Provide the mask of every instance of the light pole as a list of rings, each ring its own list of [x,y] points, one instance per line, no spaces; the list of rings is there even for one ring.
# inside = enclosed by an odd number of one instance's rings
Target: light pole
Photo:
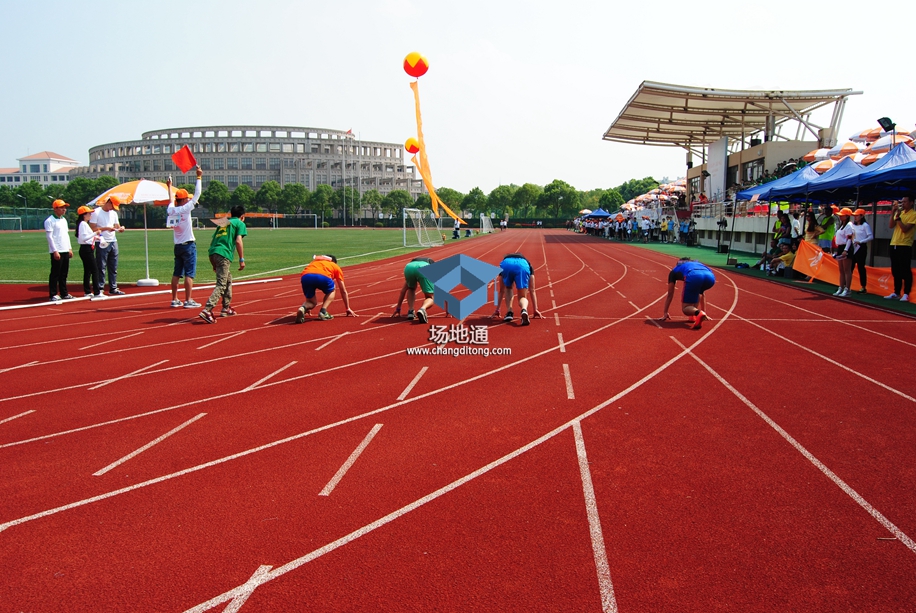
[[[25,204],[25,206],[26,226],[28,227],[28,202],[26,197],[22,195],[17,193],[16,196],[24,200]]]

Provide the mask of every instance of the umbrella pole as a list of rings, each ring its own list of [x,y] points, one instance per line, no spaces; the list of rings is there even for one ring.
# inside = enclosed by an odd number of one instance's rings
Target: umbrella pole
[[[141,287],[155,287],[159,284],[158,280],[150,279],[149,266],[148,241],[147,210],[147,204],[144,202],[144,237],[146,261],[146,278],[142,279],[137,282],[137,285]]]

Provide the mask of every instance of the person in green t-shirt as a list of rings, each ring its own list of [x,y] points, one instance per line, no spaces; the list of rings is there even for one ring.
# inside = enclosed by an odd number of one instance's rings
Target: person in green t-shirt
[[[199,315],[201,319],[211,324],[217,322],[212,312],[218,302],[222,299],[222,308],[220,316],[224,317],[236,315],[236,311],[230,306],[232,297],[232,278],[230,269],[233,257],[233,251],[237,251],[239,256],[239,271],[244,270],[245,264],[242,238],[247,235],[247,229],[241,218],[245,215],[245,206],[239,205],[231,208],[229,219],[223,218],[215,231],[208,251],[210,262],[216,274],[216,285],[204,308]]]

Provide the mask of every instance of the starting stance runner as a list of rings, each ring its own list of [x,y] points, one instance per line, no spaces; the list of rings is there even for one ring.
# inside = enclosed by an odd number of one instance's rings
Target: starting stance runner
[[[296,323],[303,323],[307,314],[317,304],[315,300],[316,290],[321,290],[324,295],[323,301],[318,316],[322,320],[334,319],[327,309],[335,297],[337,285],[339,285],[347,316],[357,316],[350,308],[348,296],[344,281],[343,273],[334,255],[315,255],[312,262],[304,269],[301,278],[301,286],[306,299],[297,312]]]
[[[411,320],[418,319],[424,323],[428,323],[427,309],[433,305],[434,289],[434,284],[420,273],[420,269],[435,262],[432,258],[418,257],[410,261],[405,267],[404,272],[405,282],[400,292],[394,313],[394,317],[399,317],[402,305],[406,297],[408,306],[407,319]],[[416,297],[416,290],[418,283],[425,299],[415,314],[414,308]]]
[[[512,309],[512,288],[515,287],[521,313],[522,326],[526,326],[530,324],[528,309],[529,295],[532,309],[535,318],[542,318],[541,314],[536,307],[536,298],[534,269],[530,262],[520,253],[512,253],[506,255],[500,263],[501,272],[497,280],[497,291],[500,299],[505,302],[507,313],[503,321],[510,322],[515,318]],[[498,305],[493,317],[499,317],[499,310]]]
[[[677,264],[668,275],[668,291],[664,307],[664,314],[660,321],[664,321],[670,319],[668,311],[671,304],[677,281],[683,281],[682,306],[682,312],[690,318],[690,329],[700,329],[704,319],[709,319],[705,312],[706,306],[705,291],[713,287],[716,281],[714,273],[705,265],[688,257],[679,259]],[[699,306],[702,301],[702,310]]]

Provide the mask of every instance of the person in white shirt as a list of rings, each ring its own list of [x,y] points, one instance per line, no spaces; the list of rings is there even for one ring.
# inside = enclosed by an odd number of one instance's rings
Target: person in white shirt
[[[839,271],[839,288],[833,295],[839,297],[846,297],[850,295],[850,284],[852,272],[852,260],[851,260],[853,228],[850,222],[853,212],[850,208],[844,208],[839,211],[839,220],[835,236],[836,250],[834,256],[838,265]]]
[[[110,295],[125,295],[117,286],[117,272],[118,256],[117,233],[122,232],[126,229],[120,225],[118,213],[121,200],[114,196],[110,196],[101,203],[99,208],[94,209],[90,216],[90,226],[93,231],[100,230],[100,239],[96,250],[96,259],[98,270],[100,286],[104,287],[104,279],[107,273]]]
[[[867,282],[866,261],[868,250],[868,243],[874,240],[873,231],[865,220],[866,211],[860,208],[853,212],[852,237],[853,244],[851,257],[852,263],[852,269],[858,269],[861,288],[858,293],[863,294],[867,294]]]
[[[77,229],[76,234],[79,247],[79,255],[82,261],[84,270],[83,281],[84,296],[101,297],[100,279],[94,254],[94,245],[99,233],[91,228],[88,221],[93,207],[82,206],[77,209]]]
[[[170,203],[167,210],[167,226],[173,230],[174,246],[174,266],[171,284],[171,308],[196,308],[202,306],[192,299],[193,284],[196,273],[197,250],[195,237],[193,231],[191,213],[197,204],[201,194],[201,187],[202,169],[197,165],[197,177],[193,198],[189,198],[188,190],[182,189],[177,190],[174,195],[174,202]],[[179,281],[184,276],[185,301],[181,302],[177,296]],[[171,189],[171,178],[167,183]]]
[[[70,260],[73,256],[67,221],[64,215],[69,204],[60,199],[52,201],[53,214],[45,220],[44,225],[49,248],[51,267],[49,278],[49,286],[50,300],[54,302],[74,297],[68,293],[66,286]]]

